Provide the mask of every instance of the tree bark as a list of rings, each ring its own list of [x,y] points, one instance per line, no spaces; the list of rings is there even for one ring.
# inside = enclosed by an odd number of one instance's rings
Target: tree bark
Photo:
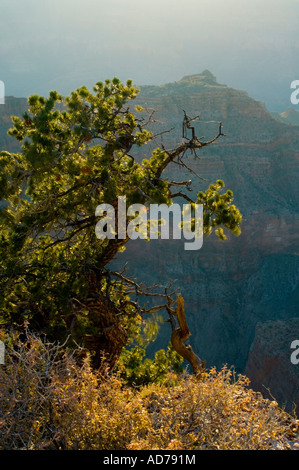
[[[171,341],[172,345],[176,352],[189,362],[191,365],[194,375],[199,376],[205,369],[205,361],[202,361],[194,352],[190,345],[186,346],[183,342],[191,335],[189,328],[186,321],[184,305],[184,300],[181,296],[177,296],[177,307],[174,315],[178,318],[179,328],[175,328],[172,322],[172,330]]]
[[[83,302],[89,311],[89,315],[93,317],[94,324],[98,330],[98,333],[94,334],[85,335],[84,342],[87,349],[93,352],[92,363],[93,367],[98,369],[104,364],[108,365],[110,369],[113,369],[119,357],[124,346],[126,345],[128,337],[125,329],[121,323],[119,317],[119,311],[110,299],[98,290],[100,285],[94,272],[89,272],[89,297]]]

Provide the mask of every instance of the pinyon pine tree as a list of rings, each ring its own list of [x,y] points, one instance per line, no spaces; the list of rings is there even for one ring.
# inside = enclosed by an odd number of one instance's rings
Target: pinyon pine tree
[[[146,312],[157,311],[162,305],[147,309],[133,301],[130,294],[134,290],[141,294],[150,292],[122,273],[109,270],[109,264],[128,241],[128,237],[123,239],[116,238],[99,240],[95,234],[95,227],[99,219],[95,214],[96,207],[105,202],[115,207],[117,221],[118,196],[126,196],[127,204],[173,203],[172,182],[166,178],[165,171],[171,162],[182,163],[186,151],[198,149],[213,142],[222,135],[221,129],[211,142],[201,142],[194,135],[173,149],[156,148],[148,158],[141,159],[134,156],[134,149],[143,146],[154,137],[148,129],[149,121],[139,106],[132,111],[131,101],[139,93],[129,80],[125,85],[116,78],[95,84],[92,93],[84,86],[64,98],[55,91],[51,91],[48,98],[35,95],[28,98],[28,110],[22,118],[12,117],[14,127],[8,132],[21,143],[20,153],[0,152],[0,228],[0,321],[3,326],[29,324],[32,329],[44,332],[51,338],[62,341],[69,337],[93,351],[94,366],[99,367],[103,356],[114,367],[127,341],[133,324],[137,324]],[[225,238],[223,227],[237,235],[240,233],[241,213],[232,203],[233,195],[231,191],[223,191],[223,181],[218,181],[192,200],[181,192],[175,194],[187,199],[188,203],[204,204],[204,234],[215,230],[221,239]],[[173,323],[176,310],[170,308],[169,296],[164,293],[162,304],[167,307]]]

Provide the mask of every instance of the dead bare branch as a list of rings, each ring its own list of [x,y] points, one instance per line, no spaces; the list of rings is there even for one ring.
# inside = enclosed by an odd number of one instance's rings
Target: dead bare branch
[[[189,338],[191,334],[186,320],[184,305],[184,300],[179,294],[177,297],[177,306],[175,310],[170,306],[173,304],[173,299],[169,299],[167,309],[172,330],[171,341],[173,347],[176,352],[186,360],[189,362],[192,368],[194,375],[199,376],[205,369],[205,362],[200,359],[193,350],[190,345],[185,346],[184,341]],[[176,321],[177,318],[178,328]]]

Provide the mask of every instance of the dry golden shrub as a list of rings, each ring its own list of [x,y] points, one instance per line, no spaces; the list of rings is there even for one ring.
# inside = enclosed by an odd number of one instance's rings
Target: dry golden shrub
[[[298,421],[280,409],[276,402],[263,399],[248,387],[248,378],[241,376],[235,377],[230,369],[224,368],[218,372],[213,368],[198,379],[187,374],[168,381],[176,386],[152,384],[137,390],[125,385],[121,379],[107,370],[95,371],[91,368],[88,356],[78,361],[76,352],[68,352],[62,347],[43,340],[38,336],[28,332],[25,337],[7,340],[6,363],[0,366],[0,449],[10,449],[39,450],[43,449],[92,450],[152,450],[241,449],[263,450],[287,448],[289,439],[294,438],[298,430]]]
[[[161,392],[156,389],[146,396],[144,389],[141,393],[144,397],[144,404],[147,408],[150,416],[154,433],[150,435],[142,442],[131,442],[130,449],[163,449],[198,450],[206,449],[213,450],[265,450],[287,448],[288,444],[287,439],[295,436],[298,431],[298,421],[282,410],[275,401],[266,400],[249,388],[249,379],[243,376],[233,377],[233,371],[225,367],[219,373],[213,368],[198,380],[193,376],[188,376],[177,386]]]

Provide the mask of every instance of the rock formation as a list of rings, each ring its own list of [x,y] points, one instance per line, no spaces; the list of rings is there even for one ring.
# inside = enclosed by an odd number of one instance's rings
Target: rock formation
[[[164,283],[171,279],[176,279],[181,293],[184,298],[188,321],[192,336],[190,341],[196,352],[211,366],[233,365],[239,373],[245,371],[250,347],[254,339],[256,326],[268,321],[283,320],[298,316],[298,184],[299,128],[282,122],[266,110],[264,104],[249,97],[247,93],[218,84],[212,74],[206,71],[201,74],[184,78],[178,82],[156,87],[142,87],[138,100],[140,104],[156,110],[156,126],[159,131],[174,128],[172,132],[164,134],[161,138],[161,144],[170,147],[180,142],[183,108],[190,117],[200,115],[199,121],[194,121],[197,136],[205,136],[207,140],[214,134],[220,120],[227,136],[199,153],[200,160],[189,159],[189,163],[196,172],[208,181],[197,180],[192,176],[194,191],[203,189],[218,178],[223,179],[227,187],[233,190],[236,204],[242,211],[244,218],[242,235],[237,239],[231,236],[227,242],[221,243],[213,237],[205,239],[202,249],[197,252],[185,252],[182,243],[177,241],[131,242],[121,260],[128,260],[134,275],[143,278],[150,283],[159,280]],[[281,369],[272,368],[276,378],[272,380],[273,394],[285,403],[293,401],[293,396],[288,396],[286,388],[284,398],[275,389],[275,382],[279,384]],[[167,336],[167,331],[163,326],[160,345]],[[297,322],[293,334],[299,338],[299,330]],[[289,351],[284,361],[289,363]]]
[[[273,398],[290,413],[295,410],[299,416],[299,364],[293,363],[290,357],[294,351],[291,347],[292,342],[299,340],[298,334],[299,328],[299,318],[295,318],[282,321],[282,320],[259,323],[256,326],[254,339],[250,349],[247,364],[245,370],[245,374],[251,379],[251,386],[254,390],[259,391],[265,396],[272,399]]]

